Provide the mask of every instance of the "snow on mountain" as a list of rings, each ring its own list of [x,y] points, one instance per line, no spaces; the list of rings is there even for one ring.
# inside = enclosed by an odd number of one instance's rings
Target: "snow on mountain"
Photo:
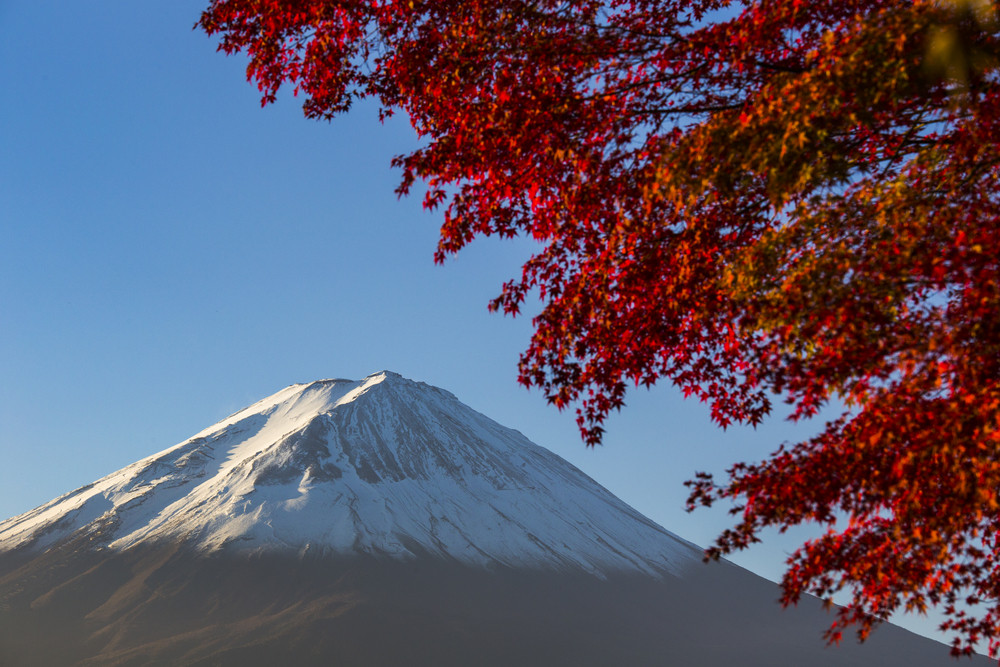
[[[177,445],[135,463],[27,513],[0,523],[0,551],[44,549],[74,539],[95,548],[121,551],[137,545],[180,540],[202,552],[284,552],[373,555],[403,560],[427,555],[490,568],[501,566],[583,570],[599,576],[621,571],[661,576],[700,559],[701,551],[648,520],[563,459],[461,403],[449,392],[382,371],[358,381],[336,379],[293,385],[238,412]]]

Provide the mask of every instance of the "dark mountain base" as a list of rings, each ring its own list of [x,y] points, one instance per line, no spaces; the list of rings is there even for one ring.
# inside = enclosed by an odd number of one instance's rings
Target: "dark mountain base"
[[[111,554],[59,551],[31,558],[9,554],[0,558],[0,665],[296,665],[576,665],[819,666],[992,664],[984,659],[957,663],[949,658],[947,647],[893,627],[881,627],[867,644],[825,648],[820,634],[831,620],[814,601],[793,610],[780,610],[775,585],[730,565],[712,564],[660,583],[638,576],[604,581],[581,575],[517,571],[486,572],[434,561],[402,563],[372,559],[265,557],[195,557],[173,545]]]

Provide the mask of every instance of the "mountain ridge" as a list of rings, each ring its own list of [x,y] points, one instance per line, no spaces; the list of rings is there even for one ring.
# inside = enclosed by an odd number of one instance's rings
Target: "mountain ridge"
[[[483,566],[576,567],[602,577],[614,570],[637,570],[657,577],[701,556],[699,549],[648,520],[563,459],[461,403],[452,393],[383,370],[360,380],[328,379],[289,386],[233,414],[176,445],[134,463],[29,512],[0,523],[0,551],[16,548],[43,549],[77,534],[86,534],[96,547],[118,550],[149,540],[183,539],[206,551],[234,548],[245,550],[292,549],[374,554],[405,559],[426,553]]]

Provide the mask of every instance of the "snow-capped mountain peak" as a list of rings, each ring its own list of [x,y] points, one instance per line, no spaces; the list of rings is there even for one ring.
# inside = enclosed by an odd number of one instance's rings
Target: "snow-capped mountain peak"
[[[637,571],[658,576],[699,558],[700,551],[643,517],[567,462],[461,403],[449,392],[384,371],[357,381],[335,379],[292,385],[237,412],[179,444],[144,459],[25,514],[0,523],[0,550],[39,549],[75,540],[87,548],[119,550],[159,541],[180,541],[200,551],[290,551],[373,555],[401,559],[428,556],[488,567],[533,567],[583,570],[600,576],[613,571]]]

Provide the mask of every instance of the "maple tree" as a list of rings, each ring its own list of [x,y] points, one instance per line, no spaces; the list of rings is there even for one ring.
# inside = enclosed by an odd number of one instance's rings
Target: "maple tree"
[[[729,499],[738,521],[709,552],[717,556],[756,542],[762,529],[816,521],[829,529],[791,555],[782,583],[787,604],[808,591],[826,599],[840,590],[852,593],[828,637],[854,624],[862,638],[893,610],[943,607],[955,653],[969,653],[980,640],[1000,649],[1000,271],[998,26],[995,4],[985,0],[818,0],[813,2],[682,0],[213,0],[198,22],[227,53],[246,52],[249,74],[268,104],[286,83],[305,96],[305,115],[328,120],[364,96],[378,99],[384,115],[405,111],[424,144],[394,161],[402,171],[401,195],[423,181],[425,207],[444,209],[437,261],[482,235],[531,236],[539,248],[490,307],[514,315],[534,292],[543,300],[530,346],[520,360],[520,381],[541,388],[556,406],[576,405],[585,441],[600,442],[604,417],[623,405],[627,387],[667,380],[709,404],[715,422],[756,424],[771,411],[770,396],[783,396],[796,420],[840,410],[817,437],[781,448],[761,464],[735,464],[724,484],[702,474],[691,484],[690,508]]]

